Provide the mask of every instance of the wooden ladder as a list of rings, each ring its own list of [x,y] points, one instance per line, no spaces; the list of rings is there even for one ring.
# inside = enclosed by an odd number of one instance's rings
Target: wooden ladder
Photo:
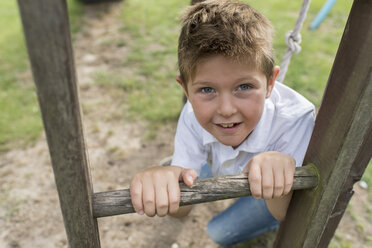
[[[319,172],[319,176],[312,167],[298,168],[295,180],[308,180],[308,184],[298,184],[300,188],[312,188],[295,192],[288,211],[286,219],[281,225],[275,244],[276,247],[327,247],[353,193],[353,184],[360,179],[372,155],[372,0],[355,0],[351,11],[324,95],[308,150],[304,162],[314,164]],[[18,0],[30,60],[47,139],[69,246],[73,248],[99,248],[100,244],[97,221],[97,217],[124,213],[124,200],[131,209],[129,194],[121,191],[93,193],[83,133],[81,117],[66,0]],[[235,196],[224,192],[224,198],[235,197],[249,194],[249,186],[231,186]],[[199,202],[193,195],[188,202],[182,197],[183,204],[193,204]],[[197,190],[212,190],[202,185]],[[202,201],[216,200],[215,196]],[[220,178],[217,182],[230,179]],[[244,175],[240,175],[245,184]],[[206,185],[211,181],[203,181]]]

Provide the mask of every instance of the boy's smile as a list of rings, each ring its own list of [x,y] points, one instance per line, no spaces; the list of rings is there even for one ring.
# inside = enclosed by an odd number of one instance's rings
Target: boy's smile
[[[249,135],[253,130],[259,121],[263,111],[265,100],[270,96],[279,68],[274,66],[273,76],[270,78],[268,83],[264,73],[258,70],[250,64],[237,62],[221,55],[216,55],[202,60],[197,65],[194,78],[185,85],[178,77],[177,81],[182,85],[189,100],[193,107],[196,118],[200,124],[220,142],[225,145],[235,148],[239,146]]]

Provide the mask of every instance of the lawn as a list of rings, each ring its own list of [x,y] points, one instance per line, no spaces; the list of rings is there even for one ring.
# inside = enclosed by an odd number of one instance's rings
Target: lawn
[[[24,145],[34,141],[39,137],[42,130],[42,124],[34,86],[29,79],[29,66],[25,44],[22,31],[21,23],[16,1],[1,1],[0,4],[0,114],[0,152],[10,149],[15,146]],[[81,7],[77,1],[69,0],[70,14],[72,22],[72,29],[75,33],[78,29],[78,23]]]

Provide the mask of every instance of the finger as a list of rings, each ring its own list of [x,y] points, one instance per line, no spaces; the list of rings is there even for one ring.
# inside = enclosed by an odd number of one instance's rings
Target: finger
[[[135,178],[133,178],[131,182],[130,189],[131,200],[132,202],[133,207],[138,214],[143,215],[144,213],[142,199],[142,182]]]
[[[168,183],[168,190],[169,208],[169,213],[173,214],[177,213],[179,209],[180,199],[180,192],[179,183],[173,180]]]
[[[153,182],[151,178],[149,177],[145,178],[144,178],[142,182],[143,186],[143,199],[144,212],[145,212],[147,216],[152,217],[155,215],[155,195]]]
[[[272,199],[273,197],[274,178],[273,171],[271,166],[263,166],[261,167],[262,175],[262,197],[265,199]]]
[[[292,168],[294,169],[289,169],[284,172],[285,181],[284,184],[284,190],[283,194],[286,195],[291,191],[293,185],[294,175],[294,170],[296,169]]]
[[[273,196],[274,198],[278,198],[282,196],[284,191],[285,173],[283,170],[278,170],[273,172],[274,182],[274,189]]]
[[[183,169],[180,176],[181,176],[181,180],[188,186],[192,186],[192,185],[196,179],[197,178],[197,174],[195,170],[191,169]]]
[[[249,171],[248,178],[250,186],[250,189],[253,197],[257,199],[261,198],[262,196],[261,175],[261,171],[260,167],[256,164],[252,163]]]
[[[158,184],[155,185],[155,191],[156,205],[155,203],[156,210],[156,214],[161,217],[167,215],[168,211],[168,206],[169,202],[168,197],[168,188],[166,183],[160,183],[159,179],[158,181],[157,179]]]

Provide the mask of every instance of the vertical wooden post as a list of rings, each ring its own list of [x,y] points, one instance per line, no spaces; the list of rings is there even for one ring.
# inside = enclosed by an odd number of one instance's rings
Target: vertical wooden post
[[[66,0],[18,0],[26,41],[41,110],[56,182],[62,212],[69,245],[73,248],[98,248],[100,245],[97,222],[93,217],[91,201],[92,189],[83,134],[75,71]]]
[[[275,247],[305,247],[309,248],[320,247],[327,247],[353,193],[353,184],[360,179],[372,155],[372,35],[372,0],[355,0],[351,10],[334,64],[317,118],[314,130],[305,159],[305,163],[313,163],[318,167],[320,175],[320,181],[316,189],[299,192],[295,192],[287,214],[286,220],[282,223],[275,243]]]

